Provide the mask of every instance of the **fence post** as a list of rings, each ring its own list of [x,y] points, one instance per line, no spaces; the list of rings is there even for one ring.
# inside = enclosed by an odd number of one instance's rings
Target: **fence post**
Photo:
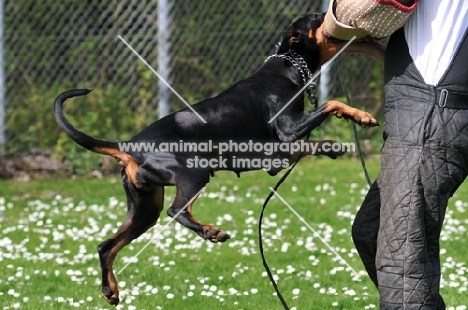
[[[157,33],[158,59],[158,72],[164,80],[171,84],[170,73],[171,75],[171,70],[170,66],[171,62],[170,47],[171,30],[170,21],[171,21],[170,14],[171,5],[169,0],[158,0],[157,9],[157,25],[158,29]],[[163,117],[171,112],[171,90],[160,80],[158,81],[159,103],[159,118]]]
[[[4,51],[5,49],[4,42],[5,44],[4,33],[4,1],[0,0],[0,155],[5,152],[6,144],[6,90],[5,67],[5,55]]]
[[[319,94],[319,103],[325,103],[329,98],[329,92],[330,86],[329,88],[330,80],[330,66],[326,67],[321,73],[320,77]],[[329,3],[330,0],[322,0],[321,9],[322,12],[327,12]]]

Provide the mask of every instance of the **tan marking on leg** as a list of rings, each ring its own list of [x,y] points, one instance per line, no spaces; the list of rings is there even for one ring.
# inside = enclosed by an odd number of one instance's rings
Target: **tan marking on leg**
[[[155,225],[163,208],[164,200],[164,187],[158,186],[155,190],[153,200],[147,208],[141,210],[138,205],[133,207],[136,212],[143,212],[149,211],[151,212],[156,212],[147,216],[151,216],[151,221],[144,226],[133,226],[139,224],[137,221],[141,220],[141,215],[136,219],[133,217],[137,214],[132,212],[127,214],[127,217],[124,222],[109,240],[112,240],[116,243],[106,253],[99,253],[102,254],[106,254],[106,260],[101,262],[107,270],[105,277],[107,281],[107,283],[112,295],[109,296],[103,295],[107,302],[112,305],[116,305],[119,301],[119,294],[118,285],[113,270],[113,264],[118,253],[123,248],[144,233],[150,228]],[[148,220],[150,218],[147,217],[144,219]]]
[[[206,224],[201,222],[193,216],[192,211],[192,209],[193,205],[198,197],[195,197],[188,205],[186,209],[189,214],[190,220],[191,220],[196,223],[202,226],[205,226]]]
[[[371,114],[349,106],[339,101],[335,100],[331,100],[326,103],[326,106],[324,112],[329,114],[329,116],[335,116],[339,118],[343,117],[346,119],[350,119],[362,126],[369,126],[371,127],[379,125],[377,121]]]
[[[344,112],[351,112],[346,108],[350,108],[350,107],[343,103],[339,101],[335,100],[329,100],[326,104],[325,112],[329,114],[329,116],[333,116],[334,115],[338,117],[339,118],[343,116],[343,114],[347,114]]]
[[[197,197],[190,202],[186,209],[189,214],[190,220],[198,224],[203,227],[204,234],[208,236],[207,240],[216,243],[219,241],[218,236],[222,235],[223,236],[229,235],[225,232],[225,231],[213,225],[203,223],[193,216],[192,212],[192,208],[195,201],[198,197]],[[210,232],[212,232],[212,235],[210,235]],[[223,243],[226,240],[222,240]]]
[[[131,240],[128,240],[126,237],[129,227],[131,227],[133,223],[131,220],[127,219],[123,224],[118,230],[111,238],[118,241],[111,249],[109,254],[105,262],[105,266],[107,269],[107,282],[109,286],[110,291],[113,292],[111,296],[102,295],[110,305],[115,305],[119,302],[119,292],[117,282],[113,270],[113,263],[117,255],[120,250],[131,242]]]
[[[138,171],[139,167],[138,165],[132,157],[126,153],[122,152],[117,149],[109,148],[95,148],[94,151],[101,154],[111,156],[115,158],[121,166],[125,168],[127,176],[133,185],[138,188],[142,188],[141,187],[136,178],[136,175]]]

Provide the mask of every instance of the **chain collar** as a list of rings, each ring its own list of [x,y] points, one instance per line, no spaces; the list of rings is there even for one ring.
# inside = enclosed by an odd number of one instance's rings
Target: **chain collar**
[[[292,50],[291,50],[286,54],[274,54],[269,56],[265,61],[266,62],[272,58],[281,58],[286,60],[290,62],[293,66],[297,68],[301,74],[304,85],[308,85],[306,91],[309,97],[310,102],[314,104],[317,108],[318,101],[316,95],[316,90],[317,90],[315,82],[311,81],[313,74],[309,69],[305,61],[299,54]]]

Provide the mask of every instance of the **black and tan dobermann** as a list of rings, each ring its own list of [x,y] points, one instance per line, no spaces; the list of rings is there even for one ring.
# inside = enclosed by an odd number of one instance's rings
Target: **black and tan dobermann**
[[[363,126],[377,126],[377,121],[369,114],[334,100],[329,101],[310,111],[304,111],[304,94],[300,93],[271,123],[269,121],[302,89],[310,75],[335,54],[344,43],[329,43],[320,31],[324,14],[308,14],[291,25],[285,33],[275,55],[271,57],[250,77],[237,83],[216,97],[205,100],[192,106],[205,123],[192,111],[187,108],[169,115],[149,125],[128,141],[134,143],[201,142],[211,140],[213,144],[230,141],[241,142],[251,141],[260,142],[295,142],[317,127],[327,118],[333,115],[350,119]],[[118,252],[156,223],[163,208],[164,186],[176,186],[176,197],[166,213],[172,217],[179,213],[175,220],[197,233],[200,237],[215,242],[225,242],[230,236],[218,227],[200,222],[190,213],[196,196],[207,183],[216,170],[228,170],[236,172],[259,169],[259,167],[233,167],[228,159],[223,167],[188,167],[187,162],[197,156],[201,158],[218,158],[219,152],[144,152],[122,151],[118,143],[95,139],[72,126],[63,114],[62,105],[66,99],[87,94],[89,90],[70,90],[59,95],[54,104],[54,113],[59,126],[78,144],[91,151],[114,157],[122,167],[122,180],[128,203],[127,217],[116,233],[98,246],[102,275],[102,294],[109,304],[118,305],[119,293],[112,266]],[[303,156],[312,154],[278,152],[271,154],[269,158],[287,159],[290,165]],[[234,156],[245,157],[245,153],[231,152],[223,154],[226,158]],[[344,153],[338,151],[323,154],[334,158]],[[273,175],[285,167],[271,168],[268,172]],[[264,158],[269,157],[263,153],[249,154]],[[319,145],[324,141],[309,141]],[[322,155],[322,151],[311,155]]]

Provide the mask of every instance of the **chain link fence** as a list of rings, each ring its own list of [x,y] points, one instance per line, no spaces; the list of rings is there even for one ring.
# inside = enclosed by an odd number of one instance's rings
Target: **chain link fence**
[[[156,71],[161,65],[161,44],[165,44],[167,53],[165,60],[171,85],[190,103],[215,95],[239,80],[247,77],[262,65],[267,56],[273,53],[282,33],[293,20],[312,11],[321,11],[322,2],[311,0],[240,0],[236,1],[190,0],[115,0],[103,1],[53,0],[34,1],[4,1],[4,40],[6,59],[7,155],[30,153],[36,150],[48,150],[57,155],[59,160],[76,160],[76,155],[85,156],[72,144],[56,126],[51,109],[54,98],[61,92],[71,88],[90,88],[94,90],[87,98],[77,100],[65,106],[66,113],[77,127],[102,139],[122,140],[130,137],[146,124],[158,118],[161,107],[158,79],[122,41],[128,42]],[[355,104],[377,114],[382,97],[381,65],[363,56],[343,56],[340,63],[349,90],[355,99]],[[344,97],[334,68],[336,61],[330,70],[329,97]],[[170,26],[166,29],[159,29],[163,1],[167,4],[165,12]],[[171,110],[183,109],[184,105],[175,95],[169,101]]]

